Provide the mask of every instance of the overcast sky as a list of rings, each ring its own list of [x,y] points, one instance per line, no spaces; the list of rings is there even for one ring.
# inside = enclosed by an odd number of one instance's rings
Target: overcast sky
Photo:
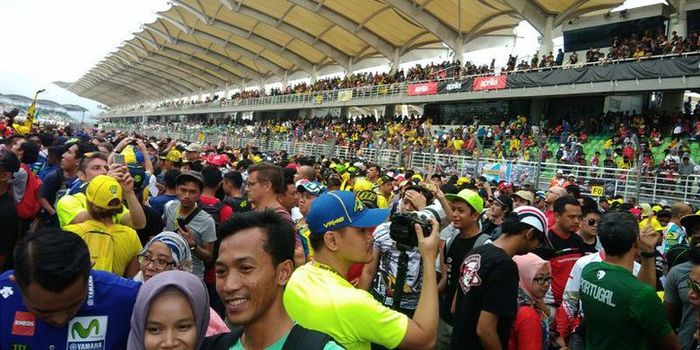
[[[77,104],[87,108],[92,112],[97,113],[97,103],[77,96],[52,84],[53,81],[76,81],[91,68],[109,53],[113,51],[144,23],[152,22],[156,17],[155,12],[168,9],[167,0],[121,0],[117,1],[95,0],[0,0],[1,27],[0,80],[0,94],[19,94],[31,97],[35,91],[43,88],[47,91],[39,97],[65,104]],[[627,0],[625,7],[634,7],[663,0]],[[491,53],[483,52],[484,56],[492,57]],[[525,36],[537,35],[536,31]],[[537,48],[534,40],[533,49]]]
[[[95,112],[97,103],[77,96],[52,84],[53,81],[74,81],[78,79],[110,52],[115,50],[121,42],[131,37],[130,33],[138,30],[140,24],[151,22],[157,17],[153,12],[168,9],[167,0],[122,0],[116,1],[94,0],[0,0],[2,51],[0,55],[0,94],[19,94],[31,97],[35,91],[44,88],[47,90],[39,98],[49,99],[64,104],[79,104]]]

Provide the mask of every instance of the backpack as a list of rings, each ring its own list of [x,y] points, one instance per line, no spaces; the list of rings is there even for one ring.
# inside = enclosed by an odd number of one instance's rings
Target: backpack
[[[217,233],[219,227],[218,227],[221,223],[221,211],[226,204],[223,201],[219,200],[213,205],[207,205],[201,202],[198,203],[198,207],[209,214],[214,220],[217,226]]]
[[[232,208],[234,213],[238,213],[247,212],[252,210],[252,206],[248,199],[243,197],[226,197],[223,202],[228,205]]]
[[[21,169],[24,169],[27,174],[27,180],[24,195],[20,202],[16,204],[16,208],[18,219],[27,220],[36,218],[41,208],[38,198],[39,189],[42,183],[42,182],[31,170],[26,164],[21,164]]]
[[[491,237],[487,234],[483,233],[479,233],[477,238],[472,248],[473,249],[483,245],[492,243]],[[459,235],[459,234],[456,235],[447,240],[444,251],[446,256],[447,255],[451,246],[454,241]]]
[[[306,329],[296,324],[291,330],[281,350],[322,350],[333,339],[329,336],[323,333]],[[227,350],[237,343],[243,334],[243,328],[237,328],[228,333],[219,334],[205,338],[203,345],[200,349],[205,350]]]

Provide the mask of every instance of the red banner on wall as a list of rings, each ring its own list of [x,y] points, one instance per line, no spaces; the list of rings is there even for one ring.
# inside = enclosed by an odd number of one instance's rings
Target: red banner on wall
[[[474,91],[485,90],[489,90],[504,89],[506,86],[506,81],[507,75],[500,75],[498,76],[482,77],[478,77],[474,79],[472,90]]]
[[[437,93],[437,89],[438,85],[437,82],[431,82],[427,83],[413,84],[408,85],[408,96],[427,95],[433,95]]]

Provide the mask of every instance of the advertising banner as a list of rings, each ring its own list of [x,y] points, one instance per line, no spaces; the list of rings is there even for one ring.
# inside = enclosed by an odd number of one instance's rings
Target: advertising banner
[[[491,90],[504,89],[506,86],[507,75],[498,75],[500,76],[479,77],[475,78],[473,84],[472,91],[486,90]]]
[[[532,165],[522,164],[512,164],[510,168],[510,178],[509,182],[515,185],[521,186],[527,182],[534,184],[536,180],[535,178],[536,174],[536,167]]]
[[[438,84],[438,94],[449,93],[466,92],[470,90],[472,84],[471,79],[462,81],[440,82]]]
[[[345,89],[347,90],[342,90],[338,92],[338,95],[337,100],[340,102],[347,102],[352,100],[353,94],[353,90],[351,89]]]
[[[484,163],[481,169],[481,173],[489,182],[494,181],[498,182],[502,180],[509,181],[510,177],[511,169],[511,165],[508,163]]]
[[[437,94],[438,82],[428,82],[430,83],[410,84],[408,87],[408,96],[431,95]]]

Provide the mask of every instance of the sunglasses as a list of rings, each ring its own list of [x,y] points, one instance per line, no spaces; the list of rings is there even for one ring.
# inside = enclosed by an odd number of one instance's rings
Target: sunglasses
[[[594,227],[597,225],[597,220],[595,219],[589,219],[587,222],[588,225]]]
[[[539,285],[551,284],[553,280],[554,279],[550,276],[545,276],[541,277],[537,277],[533,278],[533,281],[537,283]]]
[[[697,294],[700,294],[700,283],[694,281],[689,278],[688,279],[688,288]]]

